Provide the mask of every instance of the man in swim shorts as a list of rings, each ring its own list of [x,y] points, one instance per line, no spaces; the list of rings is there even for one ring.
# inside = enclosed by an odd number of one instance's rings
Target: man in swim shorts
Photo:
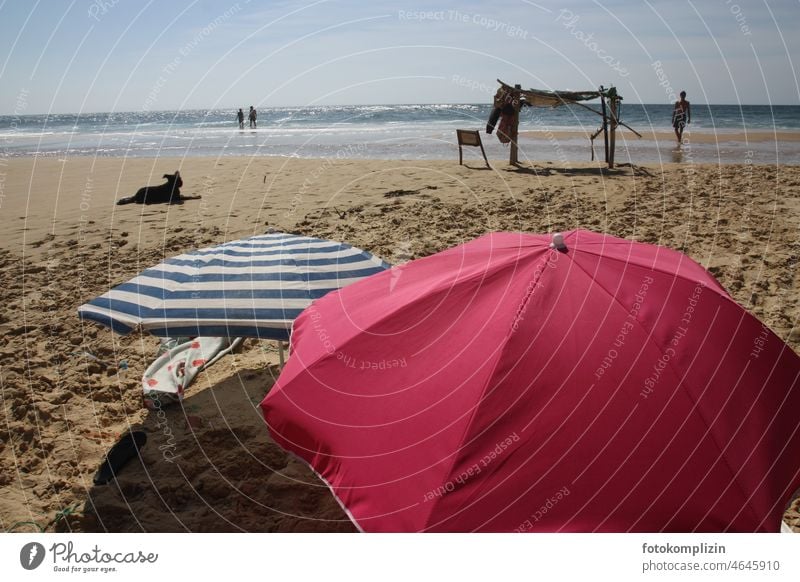
[[[672,117],[672,122],[679,145],[682,144],[682,136],[685,126],[691,122],[691,116],[690,103],[685,99],[686,95],[685,91],[680,92],[680,100],[675,102]]]

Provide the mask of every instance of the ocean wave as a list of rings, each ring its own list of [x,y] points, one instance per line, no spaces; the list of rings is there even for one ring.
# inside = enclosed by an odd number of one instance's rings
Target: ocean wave
[[[364,157],[410,157],[440,159],[451,157],[457,128],[482,130],[492,108],[491,104],[348,105],[259,108],[258,129],[239,130],[234,109],[44,115],[0,117],[0,137],[5,155],[96,155],[109,156],[208,155],[297,155],[304,158],[334,155],[348,145],[361,144],[368,153]],[[693,106],[691,133],[717,135],[720,141],[731,141],[744,132],[800,131],[800,107],[736,106]],[[585,134],[594,132],[600,125],[600,117],[582,108],[561,107],[554,109],[525,109],[521,114],[520,131],[562,134],[558,139],[583,156],[588,149]],[[625,103],[622,109],[622,120],[641,133],[671,133],[671,105],[638,105]],[[649,144],[629,140],[630,155],[646,160],[654,157],[652,139]],[[505,157],[508,151],[492,136],[482,134],[490,156]],[[540,160],[552,155],[550,142],[537,136],[532,146]],[[728,150],[739,151],[726,143],[724,155],[733,156]]]

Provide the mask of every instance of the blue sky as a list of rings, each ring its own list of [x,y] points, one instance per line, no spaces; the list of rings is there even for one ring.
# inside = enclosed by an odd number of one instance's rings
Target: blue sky
[[[695,103],[800,104],[800,38],[800,1],[715,0],[579,1],[522,0],[417,2],[355,1],[177,0],[170,2],[135,0],[4,0],[0,5],[0,114],[152,110],[326,104],[490,102],[498,78],[528,88],[585,90],[614,84],[628,102],[669,103],[681,89]]]

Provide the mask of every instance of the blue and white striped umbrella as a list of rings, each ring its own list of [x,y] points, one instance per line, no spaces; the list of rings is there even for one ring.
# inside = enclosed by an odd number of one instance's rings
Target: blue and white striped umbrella
[[[276,340],[287,340],[294,319],[313,301],[331,291],[388,268],[388,264],[367,252],[343,243],[282,233],[270,233],[191,252],[169,259],[78,308],[80,317],[106,325],[124,335],[138,327],[158,336],[172,337],[185,336],[254,337]]]

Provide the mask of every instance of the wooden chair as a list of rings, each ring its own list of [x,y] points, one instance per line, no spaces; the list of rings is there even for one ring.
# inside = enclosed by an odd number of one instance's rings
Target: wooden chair
[[[459,164],[463,166],[463,157],[462,146],[471,146],[480,147],[482,153],[487,166],[487,167],[491,167],[489,163],[483,146],[481,140],[479,131],[475,130],[468,130],[456,129],[459,149]]]

